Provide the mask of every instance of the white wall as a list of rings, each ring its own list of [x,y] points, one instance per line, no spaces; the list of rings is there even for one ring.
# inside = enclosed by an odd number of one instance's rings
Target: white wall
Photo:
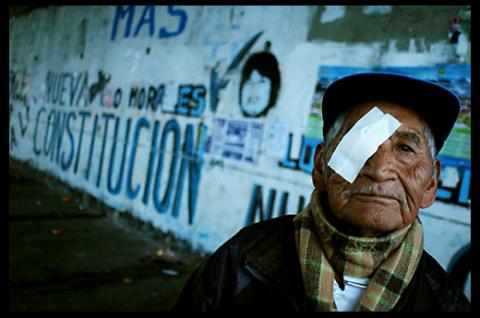
[[[272,217],[279,214],[282,199],[286,199],[284,213],[296,213],[299,205],[308,201],[312,188],[309,173],[298,168],[284,168],[279,162],[299,159],[302,139],[312,119],[312,104],[320,68],[346,66],[354,68],[391,67],[434,67],[439,64],[454,64],[460,60],[455,46],[449,45],[447,31],[444,39],[419,46],[413,37],[407,50],[398,49],[395,39],[368,43],[353,43],[319,39],[307,40],[311,25],[332,23],[347,17],[345,7],[327,8],[318,20],[313,7],[251,6],[222,7],[212,6],[103,7],[67,6],[39,9],[25,16],[10,19],[9,41],[10,97],[10,156],[56,175],[74,187],[83,189],[118,210],[127,212],[190,241],[194,247],[212,251],[248,222],[249,211],[258,213],[261,203],[266,214],[269,196],[276,194]],[[238,98],[242,69],[251,55],[263,51],[267,41],[271,44],[270,51],[277,59],[281,82],[276,102],[266,113],[256,117],[247,117],[242,112]],[[469,224],[454,229],[446,218],[435,218],[427,215],[423,216],[427,236],[426,245],[445,266],[452,252],[470,239]],[[151,107],[128,107],[131,90],[144,88],[146,101],[151,86]],[[459,214],[470,214],[470,208],[436,201],[431,210],[444,210],[452,220]],[[123,166],[120,170],[126,127],[131,124]],[[113,166],[111,156],[117,119],[119,124]],[[388,6],[376,11],[365,8],[365,14],[390,14]],[[447,237],[440,234],[445,226],[455,233]],[[243,57],[239,53],[251,39],[252,43]],[[131,30],[127,37],[129,11],[132,13]],[[123,174],[117,191],[115,184],[121,170]],[[461,58],[469,62],[469,49]],[[170,194],[169,200],[161,204],[164,194]],[[99,81],[100,70],[105,76],[104,81]],[[220,129],[221,122],[232,130]],[[157,139],[151,144],[158,124]],[[131,180],[127,178],[131,166],[133,170]],[[219,102],[215,105],[212,100],[216,95]],[[96,120],[96,137],[92,138]],[[154,164],[149,165],[151,151]],[[438,246],[449,246],[447,252]],[[177,153],[173,152],[176,137]],[[109,188],[109,174],[113,182]],[[232,63],[240,56],[239,63]]]

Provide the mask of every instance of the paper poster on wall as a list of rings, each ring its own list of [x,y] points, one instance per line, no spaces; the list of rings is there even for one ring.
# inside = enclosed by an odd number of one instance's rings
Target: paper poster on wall
[[[470,91],[459,91],[458,86],[448,87],[458,94],[461,100],[461,106],[459,115],[452,131],[446,141],[439,155],[449,156],[449,157],[467,160],[471,160],[471,106]],[[469,95],[461,95],[462,92]]]
[[[305,132],[305,136],[318,139],[323,141],[323,123],[322,108],[322,104],[323,90],[321,84],[317,83],[315,90],[309,115]]]
[[[285,122],[278,120],[273,120],[270,124],[265,126],[265,141],[263,145],[264,153],[268,156],[275,158],[282,159],[285,154],[285,150],[288,144],[288,135],[289,133],[288,126]]]
[[[460,122],[456,122],[454,127],[451,133],[445,143],[439,155],[445,155],[456,158],[470,160],[471,158],[471,127]]]
[[[222,118],[214,118],[213,130],[208,142],[207,151],[214,157],[218,159],[231,159],[237,161],[251,163],[256,163],[262,140],[263,130],[263,123],[255,121],[251,121]]]

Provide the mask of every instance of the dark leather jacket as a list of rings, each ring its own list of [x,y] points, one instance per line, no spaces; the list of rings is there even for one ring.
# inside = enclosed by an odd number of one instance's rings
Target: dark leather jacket
[[[173,311],[219,311],[236,310],[303,311],[311,311],[308,300],[305,295],[294,238],[293,215],[288,215],[251,225],[241,230],[224,244],[201,265],[197,268],[187,282],[177,303],[174,307]],[[393,311],[470,311],[470,303],[461,290],[455,286],[446,273],[428,253],[424,251],[414,277],[395,307]]]

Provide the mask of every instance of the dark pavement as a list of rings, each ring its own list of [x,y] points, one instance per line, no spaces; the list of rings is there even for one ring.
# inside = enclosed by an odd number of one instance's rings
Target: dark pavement
[[[190,252],[187,245],[123,213],[116,212],[86,194],[70,188],[58,180],[10,158],[9,173],[9,311],[168,311],[174,303],[191,272],[205,255]]]

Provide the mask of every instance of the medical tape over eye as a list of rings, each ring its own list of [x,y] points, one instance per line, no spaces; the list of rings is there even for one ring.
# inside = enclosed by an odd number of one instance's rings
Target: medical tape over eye
[[[383,113],[379,108],[374,107],[355,123],[355,124],[343,137],[330,158],[328,165],[337,173],[350,183],[354,181],[367,160],[378,150],[379,146],[385,142],[395,131],[401,124],[398,120],[389,114]]]

